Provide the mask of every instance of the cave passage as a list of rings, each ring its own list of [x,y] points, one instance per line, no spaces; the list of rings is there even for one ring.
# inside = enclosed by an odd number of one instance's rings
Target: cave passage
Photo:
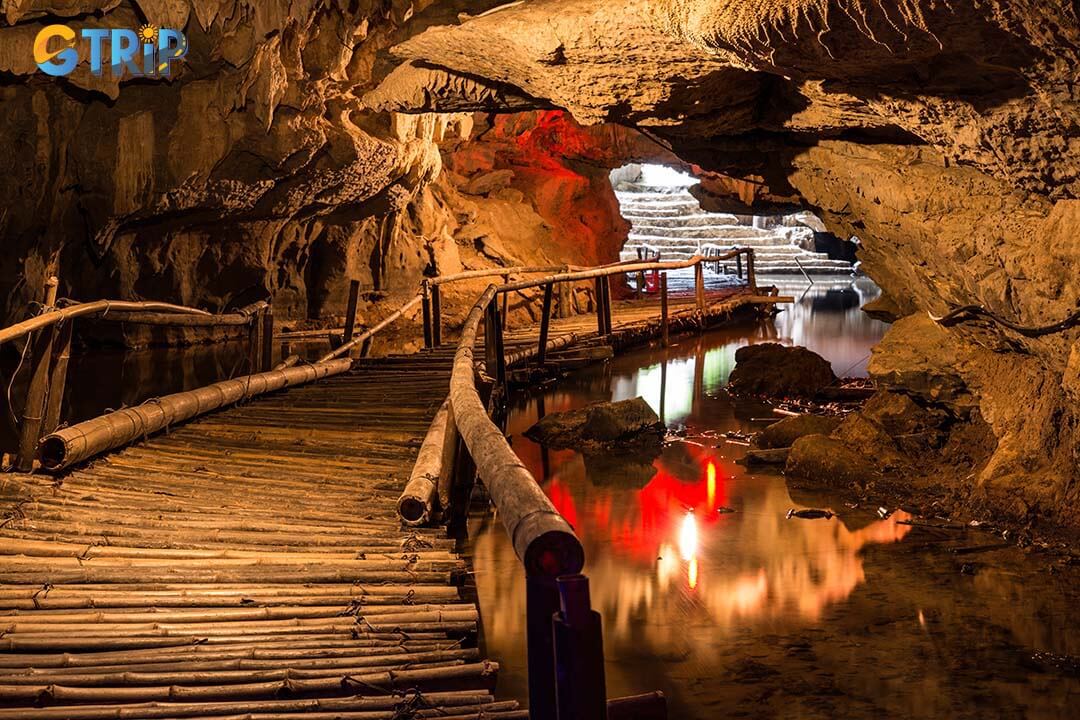
[[[1080,2],[1065,0],[383,0],[371,3],[270,0],[9,0],[0,4],[0,385],[0,720],[325,717],[598,720],[752,717],[1072,718],[1080,693],[1080,644],[1076,624],[1080,560]]]

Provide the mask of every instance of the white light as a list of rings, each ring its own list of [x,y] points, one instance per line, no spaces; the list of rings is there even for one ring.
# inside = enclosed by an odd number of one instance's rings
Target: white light
[[[663,165],[643,165],[642,170],[644,185],[656,187],[688,187],[697,183],[696,178]]]
[[[696,518],[691,510],[685,517],[680,530],[679,539],[680,554],[684,560],[691,560],[695,558],[697,552],[698,540],[698,532]]]

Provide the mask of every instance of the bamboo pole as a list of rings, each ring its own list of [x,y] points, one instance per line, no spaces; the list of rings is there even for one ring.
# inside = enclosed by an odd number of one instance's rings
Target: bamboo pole
[[[505,437],[490,419],[475,387],[473,350],[480,321],[496,294],[496,288],[492,284],[473,307],[466,319],[454,361],[450,397],[456,423],[519,557],[529,574],[554,576],[579,572],[584,563],[584,551],[572,529],[557,511],[510,447]]]
[[[16,466],[18,470],[25,472],[32,471],[45,418],[47,396],[54,343],[56,339],[55,325],[40,328],[27,342],[31,344],[31,357],[32,369],[21,420],[19,451]],[[54,313],[59,279],[52,275],[46,281],[43,296],[43,314]]]
[[[357,280],[351,280],[349,286],[349,291],[346,311],[345,324],[342,335],[344,344],[352,340],[355,328],[360,287],[360,282]]]
[[[158,431],[166,427],[243,400],[287,387],[299,385],[346,372],[351,366],[350,360],[338,360],[267,372],[219,382],[199,389],[174,394],[130,408],[122,409],[51,434],[42,441],[42,462],[47,469],[57,470]]]
[[[432,348],[434,343],[433,338],[433,320],[430,287],[429,282],[426,278],[422,286],[422,324],[425,348]]]
[[[260,352],[261,358],[261,363],[259,367],[259,372],[269,372],[272,368],[273,341],[274,335],[274,318],[272,305],[268,304],[261,313],[261,348]]]
[[[553,298],[553,283],[549,283],[544,286],[544,294],[540,322],[539,338],[537,348],[537,363],[541,365],[545,364],[549,330],[550,326],[552,302]]]
[[[441,296],[441,286],[437,284],[431,284],[430,288],[431,296],[432,320],[432,345],[437,348],[441,346],[442,342],[442,319]]]
[[[695,296],[697,311],[704,314],[706,308],[705,297],[705,291],[703,261],[699,261],[694,267],[695,287]]]
[[[186,678],[183,684],[128,687],[76,687],[64,685],[0,685],[0,703],[24,704],[43,703],[91,703],[157,701],[196,701],[275,697],[284,693],[295,694],[323,692],[343,694],[355,692],[352,688],[379,688],[388,694],[394,689],[415,687],[421,681],[435,684],[479,680],[492,687],[498,670],[498,663],[483,662],[472,664],[410,670],[390,670],[352,675],[344,673],[329,678],[307,679],[292,679],[287,677],[264,681],[229,685],[201,685],[197,676]]]
[[[56,335],[52,350],[52,365],[49,383],[49,391],[46,407],[44,424],[42,431],[46,434],[52,433],[60,424],[63,401],[70,358],[73,333],[73,322],[69,321],[56,325]]]
[[[659,276],[659,284],[661,308],[661,321],[662,343],[663,347],[669,347],[669,312],[668,303],[669,303],[667,283],[667,272],[661,272]]]
[[[216,702],[212,703],[167,701],[120,705],[91,705],[60,707],[14,708],[0,709],[0,718],[7,720],[25,720],[31,715],[36,720],[126,720],[133,717],[142,720],[204,716],[220,716],[258,713],[262,714],[303,713],[303,717],[315,717],[314,712],[349,713],[374,712],[385,710],[395,712],[404,699],[397,694],[375,695],[369,694],[343,698],[296,699],[292,698],[248,701]],[[423,698],[434,707],[457,708],[490,704],[495,701],[491,694],[477,691],[424,692]]]
[[[93,302],[71,305],[50,313],[42,314],[0,330],[0,344],[6,343],[47,326],[80,317],[97,316],[104,320],[126,321],[127,315],[131,313],[161,313],[166,315],[195,316],[215,319],[212,324],[225,325],[243,325],[249,323],[249,318],[236,313],[229,315],[214,315],[206,311],[167,303],[144,301],[99,300]]]
[[[371,338],[380,331],[391,324],[422,302],[422,294],[417,294],[397,310],[372,327],[348,342],[343,343],[340,347],[321,357],[318,362],[323,363],[349,354],[352,349],[358,346],[364,347]],[[367,355],[362,350],[361,356]]]
[[[446,399],[436,414],[421,446],[409,480],[397,503],[397,512],[405,525],[414,526],[426,524],[437,508],[438,490],[440,479],[450,469],[444,465],[445,455],[446,436],[450,411],[450,400]]]

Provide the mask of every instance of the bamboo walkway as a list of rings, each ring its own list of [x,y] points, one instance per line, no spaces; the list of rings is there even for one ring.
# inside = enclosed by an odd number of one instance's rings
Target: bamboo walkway
[[[498,665],[485,660],[476,646],[478,609],[460,590],[467,567],[443,533],[402,529],[394,509],[429,424],[447,393],[453,347],[358,363],[349,374],[264,397],[172,429],[61,475],[7,475],[0,491],[0,718],[64,719],[200,717],[401,720],[412,718],[521,718],[528,714],[492,696]],[[655,301],[617,302],[611,343],[630,342],[658,332]],[[553,321],[550,337],[569,345],[596,337],[596,317],[580,316]],[[708,318],[719,319],[755,299],[745,293],[710,293]],[[537,328],[508,329],[506,353],[511,356],[536,344]],[[673,327],[692,322],[693,296],[672,299]]]

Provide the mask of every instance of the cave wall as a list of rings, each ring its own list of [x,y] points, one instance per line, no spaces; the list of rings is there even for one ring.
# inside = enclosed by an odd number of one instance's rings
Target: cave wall
[[[4,318],[22,318],[50,273],[61,277],[61,297],[168,300],[218,311],[270,297],[278,319],[331,325],[341,319],[349,278],[362,283],[362,319],[383,314],[416,288],[421,277],[483,266],[563,262],[593,264],[615,260],[625,231],[605,174],[626,153],[657,153],[655,145],[623,128],[583,128],[562,111],[526,111],[512,119],[468,112],[407,115],[369,108],[361,98],[388,68],[385,49],[432,25],[458,22],[460,11],[480,12],[496,3],[408,1],[97,0],[62,2],[3,2],[0,18],[0,143],[9,156],[9,171],[0,175],[0,236],[6,241],[0,271]],[[185,29],[190,50],[172,78],[153,80],[90,75],[85,55],[72,75],[53,79],[36,70],[30,45],[40,28],[57,22],[83,26],[136,28],[144,22]]]
[[[567,108],[583,123],[614,122],[640,128],[698,167],[703,182],[692,191],[711,210],[769,213],[813,209],[838,236],[859,236],[862,268],[879,283],[903,318],[876,351],[870,369],[884,386],[945,411],[952,428],[987,426],[991,434],[985,450],[952,477],[975,500],[1029,518],[1049,515],[1076,524],[1080,460],[1078,386],[1080,332],[1076,328],[1032,338],[988,322],[968,322],[944,329],[930,318],[967,303],[982,306],[1021,325],[1038,326],[1058,322],[1078,309],[1080,253],[1080,23],[1076,4],[1062,0],[911,0],[898,4],[857,0],[780,0],[763,4],[738,0],[618,0],[600,5],[582,0],[539,0],[511,5],[452,27],[431,28],[392,49],[400,64],[370,96],[374,104],[395,109],[516,109],[529,100]]]

